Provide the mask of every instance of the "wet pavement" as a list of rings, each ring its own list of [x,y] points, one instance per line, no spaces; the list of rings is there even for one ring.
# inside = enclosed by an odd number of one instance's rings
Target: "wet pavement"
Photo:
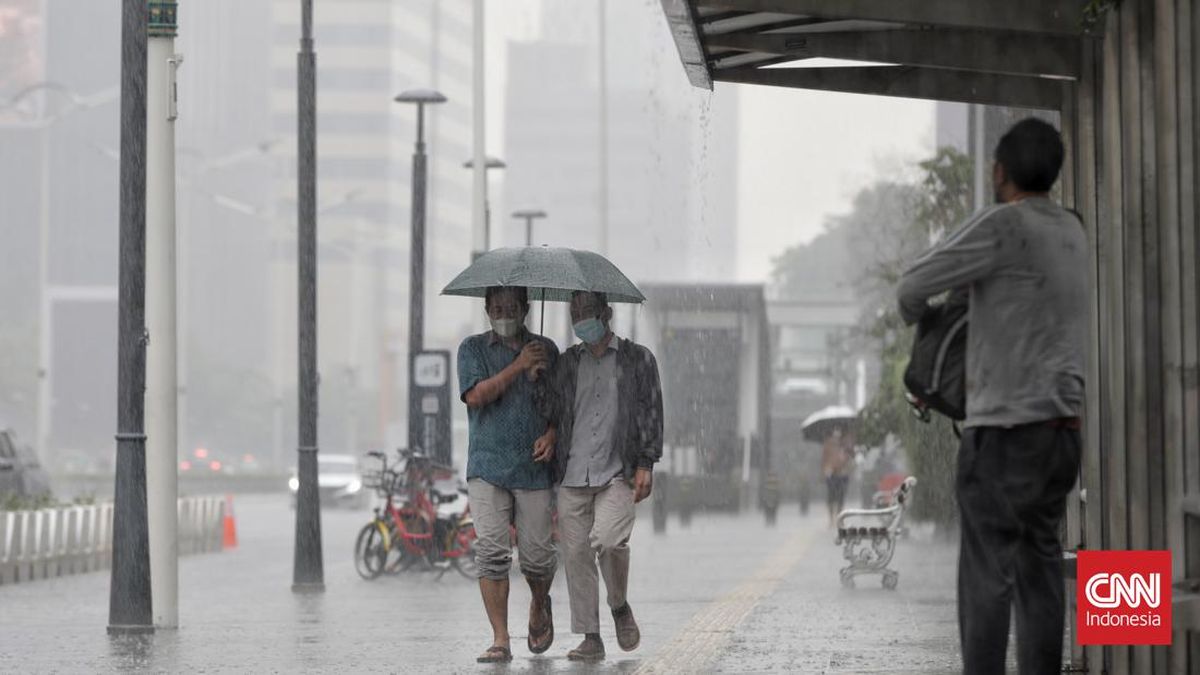
[[[959,665],[953,591],[955,547],[934,542],[919,529],[899,547],[893,567],[901,572],[898,590],[884,591],[875,577],[861,577],[856,590],[839,587],[840,554],[822,520],[782,511],[776,528],[767,528],[760,514],[697,515],[686,529],[673,517],[665,536],[652,534],[648,509],[641,512],[634,532],[630,600],[643,632],[642,646],[632,654],[618,651],[609,616],[601,616],[609,659],[592,667],[568,662],[564,655],[580,638],[569,633],[569,609],[561,570],[553,589],[557,639],[547,655],[532,656],[524,649],[529,589],[514,579],[510,610],[515,660],[506,666],[478,666],[473,659],[491,642],[476,584],[451,572],[437,581],[427,572],[364,581],[355,574],[351,557],[354,537],[369,513],[331,510],[323,514],[326,593],[312,597],[291,593],[293,515],[284,496],[239,496],[235,505],[240,546],[236,550],[181,559],[180,628],[141,638],[107,636],[108,573],[89,574],[0,588],[0,672],[467,672],[707,672],[924,673],[954,672]]]

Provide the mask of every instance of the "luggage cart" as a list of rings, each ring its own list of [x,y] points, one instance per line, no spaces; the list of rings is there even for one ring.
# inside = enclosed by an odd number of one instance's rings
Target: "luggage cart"
[[[843,546],[843,556],[850,564],[840,570],[840,581],[844,588],[855,588],[854,576],[866,574],[881,574],[883,588],[890,590],[897,588],[899,573],[887,567],[893,556],[897,540],[903,532],[902,524],[904,513],[910,502],[916,479],[910,476],[891,492],[890,504],[872,509],[845,509],[837,517],[837,536],[835,544]]]

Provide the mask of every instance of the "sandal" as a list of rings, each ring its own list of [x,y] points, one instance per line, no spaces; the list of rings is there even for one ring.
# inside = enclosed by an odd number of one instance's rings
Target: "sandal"
[[[530,624],[527,645],[530,652],[534,654],[541,654],[547,651],[552,645],[554,637],[554,632],[551,597],[547,595],[545,599],[544,609],[542,613],[543,620],[541,629],[535,629],[532,623]]]
[[[493,645],[486,650],[482,655],[476,658],[478,663],[504,663],[511,662],[513,658],[510,649],[507,647],[497,645]]]

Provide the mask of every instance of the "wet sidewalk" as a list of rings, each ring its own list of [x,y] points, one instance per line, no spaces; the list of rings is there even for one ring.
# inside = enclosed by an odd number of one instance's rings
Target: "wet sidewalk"
[[[515,660],[507,666],[479,666],[473,660],[490,642],[476,584],[450,573],[440,580],[418,573],[363,582],[354,571],[351,559],[353,539],[369,513],[327,511],[323,517],[326,594],[300,597],[291,593],[293,514],[282,495],[238,499],[239,549],[181,560],[180,628],[142,639],[107,637],[108,574],[92,574],[0,588],[0,672],[257,672],[707,672],[918,673],[955,672],[958,663],[953,584],[955,549],[925,540],[919,533],[899,546],[894,566],[901,574],[897,591],[881,590],[877,577],[863,577],[855,590],[842,589],[837,580],[842,554],[822,522],[787,511],[774,529],[766,527],[760,514],[698,516],[684,529],[673,517],[666,535],[652,534],[648,510],[640,513],[633,540],[630,600],[643,630],[642,646],[632,654],[618,651],[609,616],[601,616],[609,660],[595,667],[572,664],[564,655],[580,638],[569,633],[569,606],[561,570],[553,591],[557,637],[548,654],[532,657],[524,647],[529,592],[514,578],[510,614]]]

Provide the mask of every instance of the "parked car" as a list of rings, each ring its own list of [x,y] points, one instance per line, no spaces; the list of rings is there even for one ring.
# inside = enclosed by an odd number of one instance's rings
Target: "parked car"
[[[50,483],[47,475],[41,466],[34,451],[27,445],[22,445],[17,436],[15,431],[9,428],[2,428],[0,432],[0,498],[12,495],[28,497],[50,494]]]
[[[351,508],[366,508],[370,495],[363,488],[361,468],[356,457],[352,455],[328,454],[322,452],[317,454],[318,464],[318,484],[322,506],[341,506]],[[299,487],[299,479],[294,467],[288,483],[293,508],[295,507],[296,497]]]

